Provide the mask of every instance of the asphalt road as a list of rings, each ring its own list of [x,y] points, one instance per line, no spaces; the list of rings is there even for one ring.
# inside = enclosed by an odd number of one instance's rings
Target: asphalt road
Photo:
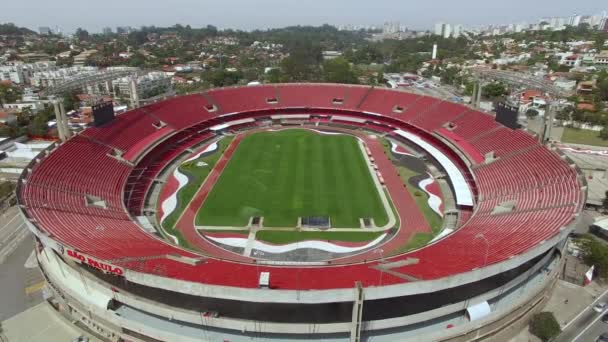
[[[6,255],[10,254],[15,247],[14,242],[22,239],[27,232],[26,231],[25,225],[16,207],[12,207],[0,213],[0,264]]]
[[[556,342],[588,342],[595,341],[598,336],[603,333],[608,331],[608,323],[601,322],[601,317],[608,312],[599,313],[593,310],[592,306],[599,302],[608,302],[608,291],[606,291],[591,305],[588,307],[571,322],[566,327],[561,334],[556,340]]]
[[[0,322],[42,302],[42,296],[41,292],[44,284],[42,275],[36,265],[32,255],[34,244],[32,234],[26,231],[21,217],[16,215],[16,210],[12,208],[3,214],[0,214],[0,250],[6,251],[10,248],[11,252],[0,265]],[[11,241],[21,233],[27,236],[13,247]],[[26,262],[30,257],[29,267],[25,267]]]

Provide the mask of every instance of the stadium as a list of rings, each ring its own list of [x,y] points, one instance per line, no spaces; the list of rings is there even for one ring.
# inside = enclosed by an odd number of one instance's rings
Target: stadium
[[[40,154],[23,172],[17,190],[20,209],[36,239],[38,262],[49,285],[48,299],[61,314],[107,341],[199,341],[300,340],[337,341],[461,341],[500,338],[507,328],[522,322],[543,305],[559,271],[564,242],[578,220],[586,195],[586,184],[578,169],[557,148],[543,145],[530,133],[501,126],[492,116],[463,105],[421,95],[375,87],[328,84],[283,84],[224,88],[167,99],[118,115],[102,114],[97,124]]]

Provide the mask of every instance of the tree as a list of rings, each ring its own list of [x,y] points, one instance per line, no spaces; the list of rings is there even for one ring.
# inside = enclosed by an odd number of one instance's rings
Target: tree
[[[588,235],[584,235],[584,236],[577,240],[576,242],[579,246],[582,252],[585,263],[590,266],[594,265],[600,277],[605,278],[608,276],[608,247],[602,243],[598,241],[592,236]]]
[[[145,65],[146,61],[146,59],[144,55],[140,53],[134,53],[129,59],[128,64],[129,66],[136,67],[141,67]]]
[[[34,118],[28,125],[28,132],[30,135],[37,136],[46,136],[48,132],[48,122],[44,117],[39,115]]]
[[[2,325],[2,322],[0,322],[0,341],[4,342],[6,339],[4,335],[4,329]]]
[[[554,316],[552,312],[541,312],[534,315],[530,322],[529,331],[534,335],[541,339],[544,342],[549,341],[559,335],[561,331],[560,326]]]
[[[557,112],[555,118],[558,120],[565,121],[569,121],[571,118],[572,113],[574,109],[572,106],[568,106],[562,109]]]
[[[507,94],[507,90],[505,85],[499,82],[494,82],[483,86],[482,93],[488,97],[499,97],[503,96]]]
[[[604,125],[599,135],[601,139],[606,140],[608,140],[608,125]]]
[[[9,83],[0,83],[0,104],[8,103],[12,103],[17,101],[21,99],[21,92],[18,88],[14,87]]]
[[[224,70],[217,70],[210,73],[209,81],[216,87],[222,87],[234,85],[238,83],[242,78],[242,73],[238,72],[231,72]]]
[[[266,75],[268,82],[273,83],[280,83],[282,82],[284,77],[280,69],[276,68],[274,68],[270,70]]]
[[[594,46],[597,51],[600,51],[604,49],[604,45],[606,40],[606,34],[604,33],[598,33],[596,37],[594,42]]]
[[[322,50],[318,43],[314,43],[309,40],[298,40],[290,43],[289,52],[289,57],[285,58],[281,63],[281,69],[287,81],[311,81],[315,80],[318,67],[322,60]]]
[[[532,119],[537,118],[539,114],[538,110],[531,108],[527,110],[526,113],[527,118]]]
[[[77,95],[78,95],[78,91],[73,91],[71,92],[67,92],[62,95],[65,110],[68,111],[74,110],[78,109],[80,100]]]
[[[357,83],[357,78],[349,63],[345,58],[340,57],[333,59],[324,62],[323,67],[324,79],[326,82],[337,83],[345,83],[352,84]]]
[[[54,110],[52,106],[48,106],[43,110],[36,114],[27,126],[27,130],[28,134],[36,136],[47,136],[49,130],[48,126],[48,122],[55,117]]]
[[[315,69],[313,65],[304,63],[300,61],[294,57],[290,56],[281,60],[281,70],[287,81],[311,81],[315,72],[314,69]]]
[[[599,98],[600,100],[604,101],[608,101],[608,72],[604,69],[598,76],[597,84],[595,93]]]

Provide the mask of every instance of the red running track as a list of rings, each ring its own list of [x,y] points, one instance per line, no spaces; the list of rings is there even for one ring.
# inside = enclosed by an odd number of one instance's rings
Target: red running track
[[[358,136],[363,139],[368,147],[383,178],[387,189],[400,220],[400,227],[396,235],[392,237],[389,241],[380,247],[383,251],[383,255],[392,255],[412,238],[415,233],[431,233],[431,228],[411,194],[407,189],[391,160],[385,153],[384,147],[377,138],[361,134]],[[349,257],[338,259],[341,262],[356,262],[379,257],[379,255],[372,255],[373,250],[368,252]]]
[[[218,258],[223,258],[238,261],[251,261],[251,259],[219,247],[208,241],[199,234],[195,227],[195,220],[197,212],[210,193],[229,161],[238,146],[244,135],[240,134],[235,137],[216,164],[207,177],[176,223],[176,229],[180,231],[189,244],[203,252]]]

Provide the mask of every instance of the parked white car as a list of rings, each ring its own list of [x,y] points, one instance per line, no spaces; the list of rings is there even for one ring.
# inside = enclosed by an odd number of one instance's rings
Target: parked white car
[[[607,307],[607,303],[603,302],[598,302],[593,308],[593,310],[600,313],[605,311]]]

